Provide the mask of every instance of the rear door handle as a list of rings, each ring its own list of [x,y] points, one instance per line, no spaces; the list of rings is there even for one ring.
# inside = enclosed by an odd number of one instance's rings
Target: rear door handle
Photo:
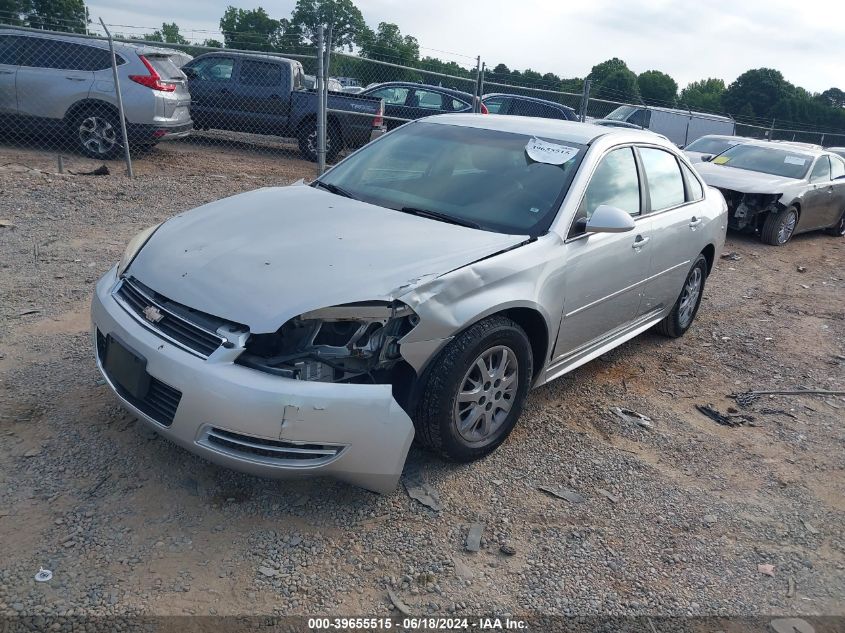
[[[643,237],[639,234],[632,245],[632,248],[637,249],[641,248],[650,241],[650,237]]]
[[[64,77],[68,80],[73,81],[82,82],[80,81],[85,81],[85,78],[79,77],[68,76]]]
[[[16,71],[10,70],[0,69],[0,74],[11,75],[11,74],[15,74]]]
[[[688,225],[691,228],[695,228],[699,226],[702,222],[703,221],[695,216],[693,216],[690,221]]]

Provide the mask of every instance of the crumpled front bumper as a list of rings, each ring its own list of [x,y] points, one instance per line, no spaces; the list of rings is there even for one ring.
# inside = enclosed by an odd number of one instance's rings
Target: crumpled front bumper
[[[98,367],[105,379],[125,407],[165,437],[196,454],[228,468],[266,477],[328,476],[381,493],[392,491],[398,482],[414,433],[413,423],[393,397],[390,385],[367,385],[309,382],[270,375],[232,363],[241,350],[221,347],[204,360],[163,339],[120,304],[111,294],[117,279],[114,267],[99,280],[92,302],[92,335]],[[146,360],[146,372],[172,394],[181,392],[171,423],[158,418],[143,401],[135,401],[104,371],[104,339],[113,336]]]

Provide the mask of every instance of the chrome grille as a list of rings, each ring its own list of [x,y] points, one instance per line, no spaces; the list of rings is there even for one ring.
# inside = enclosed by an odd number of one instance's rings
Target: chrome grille
[[[224,341],[223,337],[192,322],[177,314],[164,304],[173,302],[158,300],[153,292],[147,290],[131,278],[122,280],[113,293],[121,302],[142,324],[182,347],[204,358],[210,356]],[[151,307],[157,309],[161,319],[155,322],[148,320],[144,312]]]
[[[319,444],[268,439],[245,435],[213,427],[207,427],[198,443],[207,447],[239,457],[280,465],[309,466],[319,465],[332,460],[340,454],[345,447],[341,445]]]

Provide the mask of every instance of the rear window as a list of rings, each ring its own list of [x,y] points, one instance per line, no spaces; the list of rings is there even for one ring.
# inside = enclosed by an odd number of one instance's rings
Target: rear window
[[[145,54],[144,56],[163,79],[180,80],[185,78],[184,74],[169,56],[161,55]]]

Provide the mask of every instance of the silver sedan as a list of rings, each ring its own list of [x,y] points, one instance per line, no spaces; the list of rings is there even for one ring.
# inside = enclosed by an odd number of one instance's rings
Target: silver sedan
[[[724,242],[727,218],[724,197],[706,185],[672,144],[651,133],[553,120],[503,116],[445,115],[410,123],[359,150],[311,184],[257,190],[212,203],[177,216],[134,237],[120,262],[98,281],[92,307],[97,365],[125,407],[164,436],[219,464],[266,476],[327,475],[380,492],[395,487],[413,438],[449,459],[465,462],[484,457],[505,441],[517,422],[530,389],[557,378],[652,327],[671,337],[681,337],[694,322],[705,284]]]

